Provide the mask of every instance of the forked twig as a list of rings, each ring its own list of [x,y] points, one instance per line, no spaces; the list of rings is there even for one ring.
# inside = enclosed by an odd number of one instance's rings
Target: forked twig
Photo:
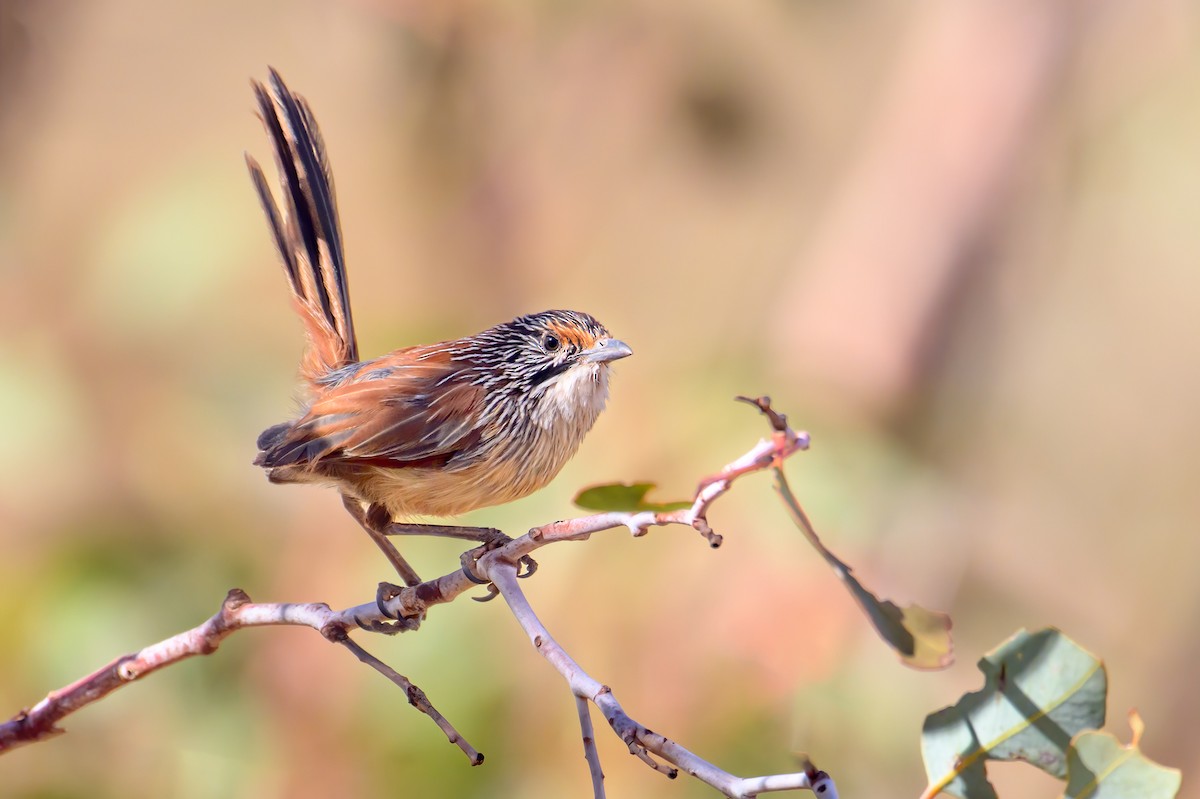
[[[63,732],[57,725],[62,718],[153,672],[191,657],[213,653],[227,636],[242,628],[285,625],[311,627],[327,639],[347,647],[361,660],[382,673],[405,690],[411,704],[431,717],[451,742],[457,745],[475,766],[484,759],[432,705],[419,688],[348,639],[347,630],[359,620],[380,615],[374,603],[334,612],[324,603],[253,603],[245,592],[234,588],[227,595],[219,611],[201,625],[146,647],[138,652],[118,658],[100,669],[61,689],[52,692],[31,709],[20,713],[0,726],[0,754],[21,745],[55,736]]]
[[[604,799],[604,780],[588,705],[595,706],[632,753],[656,771],[674,779],[681,770],[733,798],[751,797],[771,791],[811,789],[823,799],[836,799],[837,792],[831,777],[809,764],[800,772],[745,778],[733,776],[631,718],[606,686],[592,678],[559,646],[539,620],[518,584],[519,563],[532,552],[554,542],[587,540],[593,532],[624,528],[641,537],[653,526],[686,525],[700,532],[714,548],[723,540],[707,523],[707,510],[740,476],[770,469],[809,445],[809,435],[788,428],[785,417],[770,410],[769,399],[749,400],[770,417],[774,434],[700,483],[690,507],[669,511],[609,512],[543,525],[480,556],[476,568],[490,580],[539,652],[566,679],[576,700],[585,754],[596,799]],[[483,755],[467,743],[412,682],[354,642],[348,634],[355,626],[390,632],[415,631],[432,606],[449,602],[477,586],[461,568],[437,578],[406,587],[388,586],[379,592],[376,601],[337,611],[324,604],[254,603],[239,589],[230,590],[219,612],[199,626],[117,660],[65,688],[52,692],[33,708],[0,725],[0,752],[61,733],[56,724],[65,716],[154,671],[193,656],[213,653],[225,637],[240,628],[279,625],[308,626],[340,645],[403,689],[411,704],[432,718],[450,741],[458,746],[475,766],[483,761]]]
[[[737,777],[704,760],[677,743],[645,727],[627,714],[610,689],[587,674],[558,644],[534,612],[518,583],[516,566],[498,558],[495,552],[481,558],[481,566],[492,580],[535,648],[567,682],[576,698],[593,703],[602,713],[615,733],[629,746],[631,751],[656,770],[673,779],[681,770],[734,799],[753,797],[765,792],[804,789],[812,790],[824,799],[837,799],[836,788],[828,775],[810,768],[800,772],[745,778]],[[675,768],[662,767],[651,756],[657,756],[672,764]],[[597,797],[603,796],[603,789],[592,772]]]

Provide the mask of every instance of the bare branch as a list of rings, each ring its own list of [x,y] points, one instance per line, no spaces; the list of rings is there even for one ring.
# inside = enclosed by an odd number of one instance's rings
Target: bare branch
[[[133,654],[121,657],[74,683],[49,694],[30,710],[22,712],[0,726],[0,753],[62,733],[57,725],[60,720],[122,687],[157,670],[191,657],[214,653],[226,636],[241,628],[282,625],[307,626],[319,632],[328,640],[342,644],[405,690],[411,704],[431,717],[453,743],[457,744],[475,765],[484,759],[433,707],[420,689],[348,639],[347,629],[363,620],[376,621],[383,618],[374,603],[333,612],[325,603],[253,603],[245,592],[234,588],[227,595],[219,611],[201,625],[151,645]]]
[[[719,546],[723,538],[707,524],[707,513],[712,504],[729,490],[735,480],[747,474],[767,470],[799,451],[807,450],[811,442],[808,433],[787,428],[785,418],[777,414],[773,417],[783,421],[782,430],[777,426],[772,437],[758,442],[753,448],[712,475],[701,480],[691,506],[680,510],[661,512],[609,512],[541,525],[495,549],[492,556],[515,564],[542,546],[561,541],[586,541],[592,533],[621,528],[628,529],[636,537],[644,536],[652,526],[678,525],[691,526],[705,536],[713,547]],[[429,607],[451,601],[476,585],[459,570],[409,588],[391,587],[380,594],[381,609],[394,618],[421,618]],[[766,397],[751,402],[761,409],[770,405]]]
[[[809,764],[800,772],[744,778],[730,774],[629,717],[608,687],[589,676],[549,635],[519,587],[520,564],[532,552],[553,542],[586,540],[595,532],[622,527],[641,537],[653,526],[686,525],[700,532],[714,548],[723,540],[707,523],[708,508],[741,476],[778,467],[784,459],[810,446],[808,434],[790,429],[785,417],[772,411],[766,397],[749,401],[770,417],[774,434],[700,483],[691,505],[681,510],[605,513],[542,525],[487,552],[488,543],[474,565],[478,574],[490,580],[536,648],[566,680],[576,700],[582,738],[596,799],[603,799],[606,790],[588,704],[594,704],[629,751],[659,773],[673,779],[681,770],[735,799],[784,790],[811,789],[823,799],[837,799],[837,790],[829,776]],[[375,602],[335,611],[324,604],[255,604],[239,588],[230,591],[218,613],[199,626],[117,660],[65,688],[53,692],[31,709],[0,725],[0,752],[62,732],[56,725],[63,717],[156,670],[195,655],[213,653],[227,635],[244,627],[279,625],[308,626],[340,645],[403,689],[411,704],[432,718],[450,741],[458,746],[475,766],[484,759],[433,706],[418,687],[350,639],[349,631],[354,624],[369,630],[393,633],[416,630],[432,606],[450,602],[477,586],[461,568],[437,578],[405,587],[382,583]]]
[[[618,736],[637,754],[657,770],[674,779],[680,769],[734,799],[756,796],[761,793],[805,788],[820,792],[821,799],[837,799],[837,790],[829,776],[809,768],[802,772],[747,778],[739,778],[704,760],[673,741],[647,728],[630,717],[613,695],[610,689],[587,674],[557,643],[534,612],[518,583],[516,566],[503,558],[501,549],[481,557],[480,568],[493,581],[515,617],[537,650],[567,682],[575,696],[595,704]],[[666,769],[654,762],[651,755],[657,755],[678,768]]]
[[[506,560],[517,559],[547,544],[557,541],[584,541],[593,533],[621,527],[628,528],[635,537],[645,535],[651,527],[675,524],[691,526],[707,538],[713,547],[719,547],[723,538],[711,529],[707,522],[707,513],[712,504],[729,490],[735,480],[747,474],[766,470],[790,456],[809,447],[810,439],[807,433],[785,428],[768,439],[760,440],[751,450],[700,482],[691,506],[680,510],[660,512],[609,512],[552,523],[532,529],[527,535],[516,539],[498,550]]]

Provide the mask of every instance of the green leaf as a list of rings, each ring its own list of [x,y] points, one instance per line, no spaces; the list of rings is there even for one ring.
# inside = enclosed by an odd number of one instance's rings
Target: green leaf
[[[648,493],[655,488],[657,484],[648,482],[632,484],[614,483],[590,487],[579,492],[573,500],[576,505],[587,510],[629,512],[649,511],[654,512],[666,512],[689,508],[694,504],[690,501],[664,502],[650,502],[645,499]]]
[[[904,664],[917,669],[935,670],[948,667],[954,661],[950,616],[915,605],[902,608],[889,600],[881,600],[862,585],[854,575],[850,566],[841,560],[821,542],[806,514],[793,494],[781,468],[775,467],[776,488],[793,520],[811,544],[829,564],[851,593],[883,640],[895,650]]]
[[[964,695],[956,705],[927,716],[922,733],[922,749],[929,785],[923,797],[933,797],[942,791],[966,799],[995,799],[996,795],[985,774],[985,760],[1023,760],[1061,779],[1067,775],[1067,752],[1072,737],[1084,730],[1103,726],[1107,681],[1103,663],[1055,629],[1048,629],[1032,634],[1022,630],[984,658],[977,664],[985,676],[984,689]]]
[[[1181,771],[1156,764],[1140,753],[1139,745],[1145,726],[1135,710],[1130,715],[1130,724],[1133,731],[1132,742],[1123,747],[1113,735],[1099,731],[1084,731],[1074,738],[1068,756],[1068,783],[1062,799],[1174,799],[1181,787]]]

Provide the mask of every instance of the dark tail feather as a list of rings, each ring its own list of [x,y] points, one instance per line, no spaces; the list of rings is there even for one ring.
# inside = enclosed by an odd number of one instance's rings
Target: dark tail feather
[[[284,422],[272,426],[263,431],[259,436],[256,443],[257,449],[261,452],[269,450],[278,445],[286,436],[293,426],[293,422]]]
[[[296,469],[288,470],[280,467],[296,467],[301,470],[311,467],[324,456],[341,446],[353,433],[353,429],[335,430],[322,432],[318,428],[324,423],[343,417],[322,417],[302,424],[287,422],[274,425],[261,433],[257,440],[258,454],[253,462],[257,465],[272,470],[272,479],[278,482],[290,482],[286,475],[298,473]]]
[[[252,80],[260,115],[273,144],[283,193],[283,211],[281,215],[259,163],[247,155],[247,163],[311,344],[301,367],[306,378],[313,384],[330,371],[359,359],[350,306],[343,247],[330,164],[316,121],[305,100],[288,89],[275,69],[270,69],[270,93],[264,85]]]

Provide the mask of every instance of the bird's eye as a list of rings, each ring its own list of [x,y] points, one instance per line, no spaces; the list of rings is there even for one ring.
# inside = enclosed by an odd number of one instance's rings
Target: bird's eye
[[[552,334],[546,333],[542,339],[542,347],[548,352],[554,352],[560,349],[561,345],[560,339]]]

